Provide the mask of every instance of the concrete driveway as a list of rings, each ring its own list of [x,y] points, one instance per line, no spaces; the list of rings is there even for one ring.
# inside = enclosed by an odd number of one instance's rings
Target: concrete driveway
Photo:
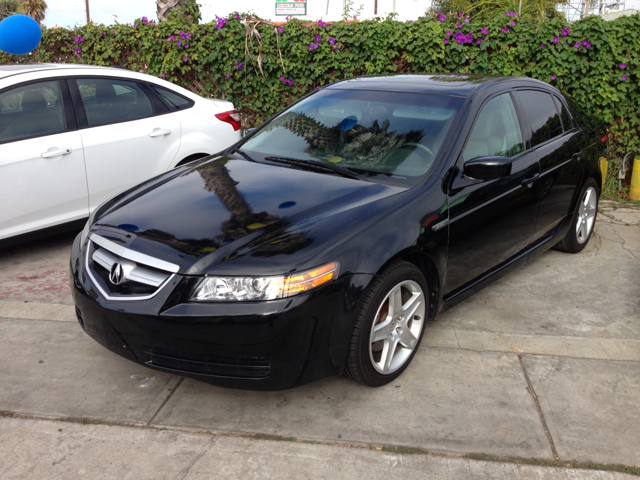
[[[429,326],[411,367],[395,382],[378,390],[359,386],[344,377],[329,378],[294,390],[267,393],[227,390],[141,367],[104,349],[84,333],[76,321],[68,286],[68,252],[74,235],[64,235],[0,251],[0,478],[279,478],[381,478],[399,474],[409,478],[631,478],[622,470],[640,475],[640,211],[603,203],[593,238],[583,253],[573,255],[550,251],[441,316]]]

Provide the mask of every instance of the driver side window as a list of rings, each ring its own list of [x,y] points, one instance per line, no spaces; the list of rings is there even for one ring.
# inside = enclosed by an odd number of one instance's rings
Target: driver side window
[[[513,157],[524,150],[524,145],[516,111],[509,93],[495,97],[485,104],[477,118],[470,134],[462,156],[464,161],[479,157],[492,156],[500,156]]]

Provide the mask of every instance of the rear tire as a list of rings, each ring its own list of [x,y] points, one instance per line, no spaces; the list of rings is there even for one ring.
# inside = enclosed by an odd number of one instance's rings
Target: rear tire
[[[573,216],[571,226],[564,239],[555,246],[555,249],[566,252],[573,253],[578,253],[586,246],[593,232],[597,213],[599,197],[598,185],[593,178],[589,178],[582,188]]]
[[[352,336],[347,361],[346,373],[357,383],[373,387],[383,386],[394,380],[407,368],[417,351],[423,334],[428,308],[428,289],[426,281],[421,271],[412,264],[404,261],[399,261],[394,263],[375,279],[365,295],[365,300],[358,316]]]

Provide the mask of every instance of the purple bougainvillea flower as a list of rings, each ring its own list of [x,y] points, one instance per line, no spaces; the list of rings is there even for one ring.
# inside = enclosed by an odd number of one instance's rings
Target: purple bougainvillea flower
[[[415,21],[413,20],[409,20],[408,23],[412,23]]]
[[[444,38],[444,44],[448,44],[449,43],[449,39],[448,38]]]
[[[289,86],[292,86],[293,84],[293,79],[289,79],[288,82]]]
[[[167,76],[167,74],[166,73],[162,73],[161,76],[162,78],[166,78]]]
[[[581,45],[580,42],[576,42],[574,45],[574,47],[579,49]]]
[[[515,21],[511,21],[510,24],[511,26],[515,26]]]
[[[185,43],[184,46],[185,49],[189,48],[189,44],[187,43]]]
[[[554,37],[554,38],[552,42],[552,43],[557,44],[559,41],[559,37],[555,36]]]
[[[463,11],[462,13],[461,11],[458,15],[458,17],[463,17],[464,15]]]
[[[555,74],[551,76],[551,80],[555,80],[557,78]]]
[[[238,70],[242,70],[243,66],[242,62],[237,62],[237,65],[236,63]]]
[[[75,52],[79,54],[80,53],[82,52],[81,47],[80,49],[79,47],[75,49]]]
[[[329,43],[330,45],[334,45],[335,43],[335,39],[334,37],[330,37],[329,39]]]
[[[447,36],[451,36],[452,35],[452,31],[450,30],[449,29],[446,33]]]
[[[277,29],[279,33],[283,33],[283,29],[284,30],[282,26],[279,26],[281,27],[277,27],[279,28]]]
[[[446,16],[444,14],[440,14],[440,17],[439,15],[438,19],[440,22],[445,22],[446,20]]]
[[[168,40],[166,41],[173,41],[175,39],[174,35],[172,35],[166,39]]]
[[[478,38],[476,42],[478,45],[481,44],[482,38]]]
[[[313,50],[314,49],[313,44],[314,43],[312,43],[308,45],[308,49],[311,50]]]
[[[137,27],[138,26],[136,22],[134,22],[133,27]]]
[[[541,49],[547,48],[546,47],[546,46],[543,42],[541,45]]]
[[[625,63],[620,63],[619,66],[619,68],[624,70],[625,68],[626,70],[627,64]]]
[[[108,33],[106,31],[102,31],[102,34],[105,35]]]
[[[456,25],[456,29],[457,27],[458,29],[462,28],[461,22],[460,24],[459,21]]]
[[[583,46],[588,49],[591,47],[591,43],[587,40],[583,40],[582,43]]]
[[[316,35],[315,37],[315,41],[318,42],[322,41],[321,40],[321,36],[320,35]]]
[[[177,39],[176,44],[179,48],[182,44],[182,42],[178,40]]]
[[[183,56],[183,62],[187,62],[188,58],[187,56]]]
[[[470,23],[470,19],[469,18],[465,18],[465,23]]]
[[[506,34],[507,32],[508,34],[509,29],[510,28],[506,26],[502,28],[501,31]]]
[[[625,74],[623,75],[622,75],[621,79],[622,81],[626,81],[627,79],[627,75]]]
[[[564,37],[565,36],[569,35],[570,31],[570,29],[571,28],[567,27],[565,28],[561,31],[561,33]]]
[[[227,76],[227,78],[231,78],[232,74],[231,76],[231,73],[229,73],[225,76]]]
[[[235,16],[238,21],[241,21],[241,18],[239,14],[237,12]],[[288,20],[288,17],[287,18]]]
[[[487,35],[489,33],[488,29],[483,27],[481,30],[481,32],[483,35]]]

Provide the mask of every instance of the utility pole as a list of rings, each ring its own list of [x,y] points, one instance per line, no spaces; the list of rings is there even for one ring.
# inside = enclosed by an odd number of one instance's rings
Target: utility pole
[[[88,24],[90,21],[89,1],[90,0],[85,0],[86,6],[86,20]]]

